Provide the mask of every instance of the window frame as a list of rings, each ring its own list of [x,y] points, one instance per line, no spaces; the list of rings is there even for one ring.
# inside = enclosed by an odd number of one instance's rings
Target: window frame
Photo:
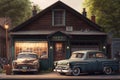
[[[66,11],[63,9],[53,9],[52,12],[52,26],[65,26],[65,21]],[[55,19],[54,14],[55,16],[55,11],[63,11],[63,21],[62,22],[64,23],[60,24],[55,24]]]

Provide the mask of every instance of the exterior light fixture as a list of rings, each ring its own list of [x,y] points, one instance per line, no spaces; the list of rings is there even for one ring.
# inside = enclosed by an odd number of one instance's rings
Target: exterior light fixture
[[[103,45],[103,49],[106,49],[105,45],[104,47]]]
[[[8,48],[9,44],[8,43],[8,33],[9,25],[7,24],[5,24],[4,27],[6,31],[6,51],[7,59],[9,59]]]
[[[51,47],[50,45],[50,49],[53,49],[52,45]]]
[[[5,24],[4,27],[7,31],[9,27],[9,25],[7,24]]]
[[[68,49],[71,47],[67,46],[67,50]]]

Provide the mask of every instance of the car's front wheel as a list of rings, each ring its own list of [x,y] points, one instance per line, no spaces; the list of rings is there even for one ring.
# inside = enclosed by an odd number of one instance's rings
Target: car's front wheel
[[[112,74],[113,71],[111,67],[104,67],[104,73],[108,75]]]
[[[73,70],[72,73],[72,75],[77,76],[79,76],[81,72],[80,68],[79,67],[75,67],[71,70]]]

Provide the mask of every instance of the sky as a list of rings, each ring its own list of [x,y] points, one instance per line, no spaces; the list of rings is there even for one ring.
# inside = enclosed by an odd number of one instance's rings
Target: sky
[[[82,12],[83,6],[83,1],[85,0],[60,0],[69,6],[78,11],[78,12]],[[56,2],[59,1],[59,0],[35,0],[31,0],[29,1],[33,2],[34,5],[39,5],[40,9],[44,9]]]

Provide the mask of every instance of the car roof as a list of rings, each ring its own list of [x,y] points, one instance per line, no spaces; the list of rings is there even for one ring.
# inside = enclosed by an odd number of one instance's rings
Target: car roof
[[[21,52],[17,54],[33,54],[37,55],[37,53],[31,52]]]
[[[83,53],[94,52],[101,52],[103,51],[95,50],[78,50],[80,51],[75,51],[72,53]]]

